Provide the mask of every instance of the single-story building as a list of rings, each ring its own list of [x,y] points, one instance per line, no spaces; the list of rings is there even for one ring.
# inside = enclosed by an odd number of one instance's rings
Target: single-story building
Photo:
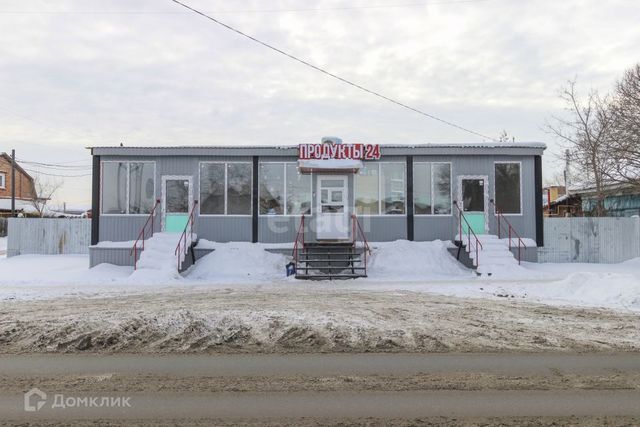
[[[603,186],[604,200],[603,200],[605,216],[616,217],[627,217],[640,215],[640,187],[629,184],[619,183],[609,183]],[[578,202],[581,203],[581,209],[585,216],[591,216],[595,215],[597,204],[597,193],[594,186],[575,188],[570,191],[571,195],[577,198]]]
[[[486,143],[401,145],[347,144],[336,138],[323,138],[322,143],[287,146],[92,147],[93,165],[92,266],[105,262],[134,265],[125,245],[137,239],[152,214],[154,232],[181,233],[192,223],[198,238],[219,242],[238,241],[300,245],[347,245],[358,239],[377,242],[401,239],[424,241],[439,239],[448,241],[467,240],[470,228],[476,235],[498,235],[498,210],[502,215],[502,237],[506,236],[507,221],[519,236],[542,245],[542,154],[546,146],[541,143]],[[100,242],[126,242],[119,253],[115,244]],[[460,219],[459,211],[464,211],[464,221]]]

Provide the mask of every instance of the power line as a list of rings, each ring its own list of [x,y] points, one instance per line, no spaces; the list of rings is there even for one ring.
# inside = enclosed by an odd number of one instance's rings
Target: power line
[[[191,7],[177,0],[170,0],[173,2],[221,26],[274,51],[306,66],[351,86],[404,108],[463,131],[486,139],[495,140],[495,138],[487,136],[483,134],[456,124],[423,111],[391,98],[373,90],[368,89],[363,86],[346,79],[286,52],[274,46],[260,40],[237,29],[205,13]]]
[[[274,13],[324,12],[325,11],[339,11],[369,9],[381,9],[398,8],[456,4],[473,3],[492,1],[493,0],[452,0],[444,1],[420,2],[393,4],[364,5],[356,6],[344,6],[305,8],[275,9],[245,9],[227,10],[205,11],[205,13],[223,14]],[[0,14],[24,14],[65,15],[63,14],[74,15],[148,15],[155,14],[162,15],[166,14],[170,15],[190,12],[162,11],[0,11]]]
[[[32,165],[39,167],[47,168],[51,169],[74,170],[88,170],[93,167],[90,165],[67,165],[62,163],[58,164],[44,163],[32,161],[28,161],[23,159],[15,159],[20,163]]]
[[[72,178],[85,177],[93,175],[91,173],[85,174],[74,175],[56,174],[48,173],[37,170],[27,168],[23,168],[29,172],[43,175],[48,176],[57,177]]]

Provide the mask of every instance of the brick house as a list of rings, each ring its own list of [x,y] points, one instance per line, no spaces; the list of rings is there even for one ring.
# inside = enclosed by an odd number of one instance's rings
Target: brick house
[[[11,171],[12,165],[12,158],[6,153],[0,153],[0,216],[11,212],[11,199],[12,177]],[[29,205],[36,195],[34,180],[20,165],[16,163],[16,169],[15,173],[16,181],[15,189],[16,193],[16,210],[21,211],[24,207]]]

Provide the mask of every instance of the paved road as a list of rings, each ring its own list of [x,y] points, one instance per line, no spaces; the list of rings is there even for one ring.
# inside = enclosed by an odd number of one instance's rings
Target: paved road
[[[0,356],[0,419],[19,421],[42,419],[58,421],[62,425],[73,419],[136,419],[149,421],[167,419],[252,419],[289,420],[299,418],[359,418],[480,417],[508,417],[623,416],[640,417],[640,355],[632,353],[616,354],[378,354],[171,356],[120,355],[116,356],[59,355],[39,356]],[[89,407],[75,404],[77,399],[77,398],[128,397],[126,407]],[[23,391],[38,386],[48,395],[39,411],[25,412]],[[52,408],[55,394],[62,394],[74,403],[73,407]],[[445,389],[429,389],[428,379],[454,379]],[[333,387],[318,390],[317,381],[333,382]],[[227,390],[219,384],[233,384]]]

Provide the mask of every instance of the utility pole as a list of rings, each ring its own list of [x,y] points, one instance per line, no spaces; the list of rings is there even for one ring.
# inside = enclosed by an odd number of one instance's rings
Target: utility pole
[[[16,165],[15,156],[15,149],[12,149],[12,153],[11,158],[12,156],[11,185],[11,216],[15,218],[16,217],[15,202],[16,191],[15,185],[16,181],[15,174]]]

